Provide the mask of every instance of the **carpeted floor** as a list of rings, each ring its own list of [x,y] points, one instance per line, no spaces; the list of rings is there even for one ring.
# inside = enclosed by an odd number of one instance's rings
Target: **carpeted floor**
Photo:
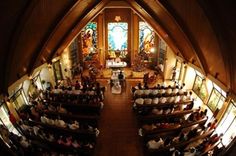
[[[138,81],[126,81],[126,88],[123,89],[122,94],[116,95],[111,93],[111,89],[109,85],[107,86],[107,80],[100,80],[101,84],[105,85],[107,90],[106,89],[105,96],[104,107],[101,113],[99,124],[100,134],[97,141],[96,149],[94,155],[97,156],[143,156],[142,147],[140,139],[138,135],[138,130],[136,118],[133,112],[132,107],[131,100],[130,85],[134,86]]]

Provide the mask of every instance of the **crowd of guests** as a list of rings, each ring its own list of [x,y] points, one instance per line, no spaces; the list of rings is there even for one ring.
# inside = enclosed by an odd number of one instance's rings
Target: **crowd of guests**
[[[204,134],[209,133],[210,134],[205,137],[197,139],[191,143],[187,144],[187,146],[183,149],[182,150],[183,154],[187,156],[187,153],[191,152],[191,149],[195,149],[193,156],[194,155],[197,153],[202,153],[204,152],[210,147],[219,141],[223,134],[217,135],[219,134],[215,134],[211,135],[213,131],[216,128],[213,126],[208,126],[210,125],[214,125],[215,122],[216,124],[216,121],[215,121],[211,123],[213,124],[208,124],[206,126],[202,125],[197,126],[185,129],[182,129],[180,133],[176,136],[172,137],[168,136],[164,136],[163,138],[159,137],[157,137],[148,141],[147,141],[146,145],[148,149],[153,150],[157,150],[162,148],[166,148],[170,147],[169,149],[175,148],[175,145],[177,145],[181,143],[183,143],[192,139],[200,136]],[[176,151],[172,152],[175,153]]]
[[[20,119],[21,120],[17,121],[13,114],[9,113],[9,118],[12,123],[19,133],[19,136],[13,133],[9,133],[7,128],[1,125],[0,130],[3,140],[20,155],[31,155],[39,152],[39,155],[59,155],[64,152],[55,150],[59,144],[59,148],[63,146],[69,147],[73,150],[63,154],[65,155],[69,154],[76,155],[78,154],[77,148],[78,150],[94,149],[96,140],[95,139],[100,133],[97,127],[97,119],[89,118],[87,121],[84,117],[81,122],[78,113],[68,109],[65,103],[75,103],[78,105],[83,104],[88,105],[94,103],[99,103],[102,108],[103,104],[105,87],[100,86],[99,82],[90,81],[90,77],[81,77],[82,81],[77,81],[73,84],[63,82],[55,86],[52,90],[52,86],[48,87],[45,92],[41,91],[36,98],[30,96],[30,105],[26,105],[23,110],[17,111]],[[35,141],[35,137],[44,141]],[[46,146],[55,146],[54,150]],[[47,127],[56,127],[51,129]],[[59,132],[54,130],[58,128]]]
[[[175,84],[167,86],[158,84],[155,86],[150,88],[147,83],[143,84],[139,83],[130,89],[133,95],[134,104],[133,106],[138,115],[141,126],[139,130],[139,135],[143,137],[145,141],[145,147],[150,151],[158,151],[167,152],[167,155],[177,156],[178,155],[191,156],[192,153],[198,153],[202,153],[210,147],[219,141],[222,135],[215,134],[211,135],[216,127],[217,120],[210,122],[206,122],[208,118],[207,115],[207,109],[198,108],[193,110],[194,106],[194,100],[191,91],[187,92],[185,89],[185,84],[179,85]],[[150,118],[163,114],[168,115],[177,112],[182,112],[192,110],[191,112],[177,116],[179,117],[166,116],[166,118]],[[204,134],[207,136],[194,140],[194,139]],[[189,141],[189,144],[181,146],[177,145],[182,144]],[[146,118],[147,114],[150,119]]]

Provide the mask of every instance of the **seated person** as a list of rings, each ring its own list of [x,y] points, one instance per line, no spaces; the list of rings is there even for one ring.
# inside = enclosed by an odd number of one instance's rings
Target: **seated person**
[[[144,100],[144,104],[152,104],[152,99],[150,98],[145,98]]]
[[[183,87],[181,86],[179,90],[179,94],[181,95],[184,94]]]
[[[152,114],[158,115],[163,113],[163,109],[161,109],[153,108],[152,110]]]
[[[156,96],[159,92],[159,90],[158,89],[154,89],[150,91],[152,92],[150,93],[152,96]]]
[[[165,104],[167,100],[166,97],[161,97],[159,100],[159,102],[163,104],[164,102]]]
[[[179,87],[177,85],[173,90],[172,92],[173,94],[177,94],[179,90]]]
[[[187,100],[189,101],[193,101],[192,93],[191,90],[187,96]]]
[[[158,149],[164,145],[164,140],[163,142],[162,138],[158,138],[158,139],[148,141],[147,146],[149,149]]]
[[[56,119],[55,122],[55,126],[66,128],[67,124],[62,120],[60,119]]]
[[[180,102],[180,97],[178,92],[175,97],[174,103],[176,103]]]
[[[159,103],[159,99],[158,98],[154,98],[152,101],[152,104],[158,104]]]
[[[164,87],[165,86],[161,86],[160,92],[161,94],[165,94],[166,90]]]
[[[192,100],[191,103],[184,108],[184,110],[191,110],[193,108],[194,104],[194,102]]]
[[[134,96],[142,96],[143,94],[143,90],[138,89],[138,91],[137,89],[134,93]]]
[[[79,128],[79,123],[77,121],[73,121],[72,123],[68,125],[70,129],[74,129],[72,130],[77,129]]]
[[[142,98],[137,98],[135,101],[136,104],[140,104],[140,105],[144,104],[144,99]]]
[[[171,94],[172,93],[172,89],[170,85],[169,85],[166,91],[167,94]]]
[[[169,103],[171,103],[175,101],[175,96],[170,96],[167,101]]]
[[[151,92],[151,90],[147,89],[146,88],[143,92],[145,96],[149,96],[149,95]]]

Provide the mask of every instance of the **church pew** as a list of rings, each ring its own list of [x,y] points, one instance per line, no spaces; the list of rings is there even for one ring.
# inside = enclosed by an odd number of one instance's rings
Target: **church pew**
[[[171,102],[172,103],[168,102],[164,103],[152,104],[136,104],[137,109],[145,107],[149,108],[147,107],[153,108],[153,107],[157,108],[161,108],[169,106],[180,105],[189,105],[193,102],[191,101],[182,101],[184,102],[179,102],[177,103]]]
[[[56,118],[61,117],[59,118],[65,121],[77,120],[80,123],[87,123],[91,125],[92,126],[98,127],[96,126],[98,126],[98,122],[99,116],[97,115],[79,115],[68,113],[62,113],[50,111],[45,111],[41,113],[48,115],[47,116],[50,118]]]
[[[155,95],[150,94],[148,95],[143,94],[141,95],[134,95],[133,98],[134,100],[138,98],[155,98],[166,97],[170,97],[177,96],[177,92],[176,94],[173,93],[169,94],[165,93],[163,94],[159,93]],[[182,93],[184,94],[179,94],[180,96],[183,95],[187,95],[187,92]]]
[[[94,149],[84,148],[75,148],[72,146],[67,146],[59,144],[56,142],[51,142],[47,140],[41,139],[41,138],[37,136],[27,135],[26,137],[30,139],[33,146],[39,147],[47,151],[52,151],[59,152],[64,154],[81,155],[85,156],[89,156],[93,155],[93,153]],[[38,155],[38,152],[37,153]]]
[[[83,140],[91,141],[95,142],[96,140],[96,136],[95,132],[92,132],[88,130],[84,129],[79,129],[73,130],[66,127],[67,128],[60,127],[53,125],[46,124],[41,122],[32,121],[28,121],[28,125],[31,126],[38,126],[38,125],[42,127],[48,131],[52,132],[53,133],[58,133],[62,135],[67,135],[69,134]]]
[[[189,114],[193,112],[199,110],[197,109],[194,109],[190,110],[176,111],[174,112],[169,114],[165,114],[153,115],[154,114],[148,115],[138,115],[138,119],[140,123],[144,123],[157,121],[161,119],[167,118],[180,117],[185,116],[183,115]]]
[[[178,143],[174,143],[171,145],[167,147],[161,147],[158,149],[147,149],[146,144],[145,145],[146,152],[147,152],[149,156],[155,156],[159,154],[162,154],[169,151],[169,149],[173,148],[178,149],[183,149],[189,144],[197,140],[206,138],[207,137],[211,135],[214,131],[215,130],[211,130],[211,131],[206,132],[203,134],[195,137],[189,140],[182,142]]]
[[[51,104],[55,106],[60,106],[60,105],[65,108],[70,112],[77,114],[81,114],[94,115],[99,115],[100,113],[101,108],[101,104],[99,103],[83,104],[78,103],[62,102],[47,101],[47,103]]]

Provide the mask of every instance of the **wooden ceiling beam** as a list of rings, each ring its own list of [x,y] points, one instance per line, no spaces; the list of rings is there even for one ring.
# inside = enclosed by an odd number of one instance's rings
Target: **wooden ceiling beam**
[[[97,5],[92,6],[89,8],[88,8],[86,13],[85,13],[80,17],[78,19],[75,26],[71,29],[67,31],[66,35],[63,37],[61,41],[55,49],[55,51],[51,52],[50,56],[49,56],[48,60],[51,60],[55,54],[59,54],[63,52],[63,51],[70,43],[80,32],[86,24],[94,18],[103,10],[106,5],[110,0],[102,0],[98,3],[95,4]]]
[[[174,9],[169,5],[168,1],[164,0],[156,0],[156,2],[158,5],[158,6],[162,7],[162,8],[169,17],[175,24],[178,29],[178,31],[180,31],[183,36],[184,39],[188,45],[194,53],[196,58],[200,65],[200,67],[204,75],[207,75],[209,72],[207,64],[202,52],[200,48],[197,43],[197,42],[193,36],[192,36],[187,27],[184,23],[182,19],[183,18],[180,18]],[[191,62],[191,60],[187,60],[190,62]]]

